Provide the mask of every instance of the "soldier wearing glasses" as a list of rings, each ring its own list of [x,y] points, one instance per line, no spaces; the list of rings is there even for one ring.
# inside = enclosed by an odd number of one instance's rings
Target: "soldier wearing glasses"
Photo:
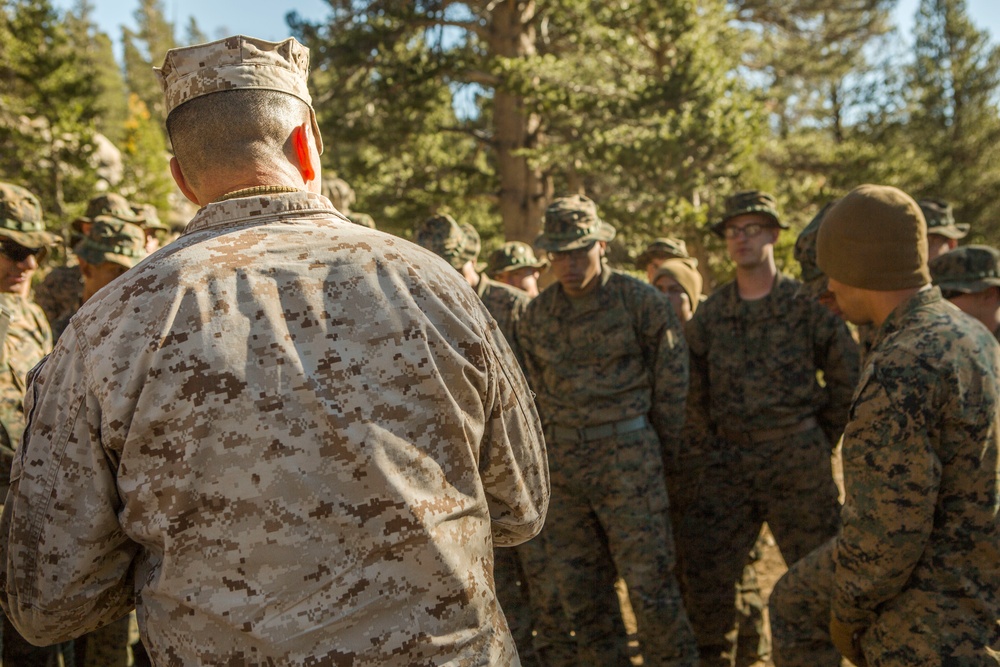
[[[544,231],[534,245],[548,252],[556,282],[530,303],[517,328],[530,386],[536,393],[549,453],[552,490],[545,540],[564,606],[578,638],[580,665],[612,666],[629,664],[620,625],[607,610],[614,598],[612,586],[615,571],[626,581],[637,622],[640,647],[645,665],[696,665],[694,637],[684,611],[673,569],[675,558],[664,472],[664,456],[670,458],[680,441],[689,362],[679,324],[666,298],[645,282],[610,270],[602,262],[607,242],[614,238],[615,228],[599,219],[594,201],[580,195],[556,199],[545,212]]]
[[[6,496],[10,483],[9,474],[15,451],[19,447],[25,424],[23,401],[27,373],[52,349],[53,339],[48,322],[41,308],[31,300],[32,279],[49,247],[60,240],[45,230],[40,203],[35,196],[23,188],[12,184],[0,183],[0,345],[0,470],[0,504]],[[4,616],[2,635],[3,654],[0,658],[0,664],[31,666],[55,664],[57,647],[36,647],[27,643]]]
[[[698,487],[679,530],[687,586],[685,603],[698,639],[703,665],[729,665],[731,647],[725,636],[733,624],[733,591],[765,520],[789,565],[836,534],[839,496],[831,475],[830,456],[843,431],[859,365],[856,346],[843,322],[814,300],[796,298],[799,282],[777,271],[773,247],[786,223],[780,219],[773,196],[757,191],[746,191],[728,198],[723,217],[711,230],[725,239],[728,252],[736,267],[736,280],[718,289],[697,311],[685,330],[691,354],[691,376],[685,446],[678,469]]]

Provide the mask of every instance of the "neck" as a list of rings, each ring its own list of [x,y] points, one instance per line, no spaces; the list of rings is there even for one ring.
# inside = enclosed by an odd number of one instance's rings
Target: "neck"
[[[880,327],[893,311],[916,294],[926,288],[924,287],[916,287],[902,290],[886,291],[869,291],[869,312],[873,323],[876,327]]]
[[[214,199],[213,202],[219,202],[244,197],[273,195],[287,193],[297,192],[301,190],[292,186],[269,185],[261,185],[234,190]]]
[[[773,257],[769,257],[767,261],[753,267],[737,267],[736,280],[739,296],[745,300],[754,300],[764,298],[770,294],[777,276],[777,270]]]

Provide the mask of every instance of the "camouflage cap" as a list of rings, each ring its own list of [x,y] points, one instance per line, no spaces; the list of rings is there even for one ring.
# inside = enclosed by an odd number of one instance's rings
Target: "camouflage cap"
[[[322,141],[307,85],[309,65],[309,49],[290,37],[280,42],[272,42],[242,35],[235,35],[216,41],[168,50],[161,68],[153,68],[164,91],[167,115],[185,103],[202,96],[235,89],[273,90],[295,96],[309,107],[319,152],[323,151]]]
[[[131,268],[147,255],[145,248],[146,242],[145,232],[139,226],[112,217],[98,216],[91,226],[89,232],[74,248],[74,252],[83,260],[94,265],[109,262]]]
[[[971,245],[957,248],[937,257],[928,264],[935,284],[945,292],[976,293],[1000,285],[1000,251],[992,247],[980,245]]]
[[[701,300],[703,285],[703,279],[697,268],[697,261],[693,258],[670,258],[662,264],[654,275],[652,282],[654,286],[660,278],[667,276],[676,281],[682,288],[688,296],[692,312],[696,311]]]
[[[836,202],[835,200],[825,205],[814,217],[798,236],[794,248],[794,257],[801,267],[801,283],[796,296],[807,298],[818,298],[828,291],[828,283],[827,276],[818,268],[817,260],[816,243],[820,226],[825,215]]]
[[[534,247],[551,252],[567,251],[583,248],[597,241],[610,241],[615,237],[616,229],[599,218],[595,203],[590,199],[581,195],[574,195],[555,199],[547,208],[545,214],[543,232],[535,241]]]
[[[781,229],[788,229],[789,225],[780,219],[775,198],[770,194],[757,190],[740,191],[725,200],[725,211],[721,219],[710,227],[712,232],[721,237],[724,235],[724,228],[727,221],[740,215],[757,213],[769,216]]]
[[[130,204],[123,196],[113,193],[104,193],[94,197],[89,200],[85,214],[75,219],[71,224],[73,230],[79,234],[83,234],[83,225],[91,223],[100,216],[116,218],[121,221],[133,223],[141,223],[145,220],[143,214]]]
[[[461,223],[460,227],[465,236],[465,241],[462,247],[461,253],[461,257],[465,262],[470,261],[476,262],[481,251],[481,238],[478,232],[473,226],[468,223]],[[476,270],[481,271],[485,268],[485,264],[477,263]]]
[[[922,199],[917,202],[924,215],[928,234],[934,234],[957,240],[965,237],[969,233],[970,224],[955,222],[952,205],[944,200],[932,199]]]
[[[450,215],[440,214],[430,217],[415,227],[413,238],[415,243],[431,251],[445,259],[456,269],[461,269],[468,260],[465,257],[465,248],[468,238],[466,233]]]
[[[60,241],[60,237],[50,233],[45,229],[40,202],[34,195],[24,188],[13,184],[0,182],[0,238],[7,238],[24,247],[34,249],[46,247]]]
[[[150,204],[140,204],[132,206],[133,212],[141,218],[141,227],[145,230],[157,230],[164,231],[170,229],[160,221],[156,207]]]
[[[638,269],[643,270],[653,259],[685,258],[689,257],[684,240],[672,238],[657,238],[650,244],[645,249],[636,259],[635,265]]]
[[[537,259],[531,247],[523,242],[513,241],[504,244],[492,252],[488,260],[487,273],[492,276],[523,268],[541,269],[548,263]]]

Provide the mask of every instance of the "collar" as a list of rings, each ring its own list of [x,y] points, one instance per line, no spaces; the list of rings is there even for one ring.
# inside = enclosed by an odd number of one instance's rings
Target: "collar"
[[[943,300],[939,287],[928,285],[900,304],[892,311],[876,332],[871,346],[873,350],[881,344],[883,340],[906,326],[908,319],[917,311],[929,305]]]
[[[213,228],[285,216],[328,215],[350,222],[347,218],[337,211],[325,196],[306,191],[297,191],[289,193],[265,194],[214,202],[202,207],[185,228],[184,235]]]

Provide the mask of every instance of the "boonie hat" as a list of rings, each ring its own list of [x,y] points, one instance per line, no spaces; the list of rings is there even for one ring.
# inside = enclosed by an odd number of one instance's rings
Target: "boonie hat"
[[[616,229],[599,218],[595,203],[590,199],[579,194],[555,199],[546,209],[542,234],[534,242],[534,247],[551,252],[568,251],[586,247],[597,241],[610,241],[615,237]]]
[[[319,152],[323,153],[323,145],[307,84],[309,65],[309,49],[291,37],[277,43],[242,35],[236,35],[212,42],[168,50],[161,68],[153,68],[164,91],[167,115],[185,103],[202,96],[230,90],[245,89],[271,90],[290,94],[303,101],[309,108]]]
[[[415,227],[413,239],[415,243],[433,252],[446,260],[456,269],[460,269],[466,264],[465,253],[465,248],[467,241],[467,234],[450,215],[440,214],[430,217]]]
[[[724,237],[725,224],[731,219],[740,215],[757,213],[770,217],[776,225],[783,229],[788,229],[789,225],[780,219],[775,198],[770,194],[757,190],[749,190],[736,193],[728,197],[725,201],[725,211],[721,219],[709,228],[719,237]]]
[[[77,245],[74,250],[78,257],[93,265],[109,262],[132,268],[148,254],[145,249],[146,239],[144,230],[135,224],[124,222],[113,217],[99,216],[93,223],[88,233]]]
[[[142,212],[135,210],[139,207],[134,207],[121,195],[114,193],[104,193],[94,197],[89,200],[85,214],[75,219],[71,224],[73,231],[79,234],[83,234],[83,225],[92,223],[100,216],[113,217],[124,222],[141,223],[145,220]]]
[[[685,258],[689,257],[684,240],[672,238],[657,238],[650,244],[646,248],[636,259],[635,266],[642,271],[653,259],[670,258]]]
[[[939,286],[943,292],[977,293],[996,286],[1000,288],[1000,251],[992,247],[980,245],[970,245],[961,247],[938,256],[929,265],[934,284]]]
[[[60,241],[60,237],[45,230],[40,202],[34,195],[24,188],[10,183],[0,183],[0,237],[9,239],[25,248],[36,249],[46,247]]]
[[[492,276],[524,268],[542,269],[548,262],[538,260],[530,246],[524,242],[513,241],[506,243],[491,253],[488,262],[487,273]]]
[[[944,200],[934,199],[922,199],[917,202],[925,218],[928,234],[934,234],[957,240],[965,237],[969,233],[970,225],[966,223],[955,223],[952,205]]]

